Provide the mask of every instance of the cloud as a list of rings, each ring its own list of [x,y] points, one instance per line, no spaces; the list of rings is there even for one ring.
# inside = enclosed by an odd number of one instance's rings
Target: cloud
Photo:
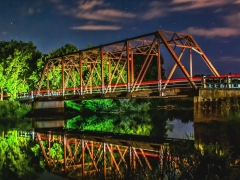
[[[112,22],[123,21],[123,18],[132,18],[136,17],[136,14],[118,10],[116,9],[110,8],[109,5],[104,2],[104,0],[79,0],[78,3],[77,7],[73,8],[71,8],[71,10],[61,3],[60,4],[60,0],[49,0],[54,3],[57,9],[62,11],[60,12],[64,14],[65,15],[70,15],[76,17],[80,19],[92,20],[99,21],[104,21],[108,22],[108,21]]]
[[[27,13],[30,15],[34,14],[34,9],[30,7],[31,8],[29,8]]]
[[[85,1],[81,1],[83,0],[79,1],[79,4],[78,9],[85,10],[92,10],[94,7],[99,6],[103,6],[104,5],[104,1],[100,0],[96,1],[98,0]]]
[[[173,7],[172,6],[171,11],[183,11],[195,9],[210,7],[222,6],[228,4],[233,4],[234,2],[234,0],[194,0],[196,1],[190,0],[172,0],[170,4],[173,5],[177,5]]]
[[[224,20],[226,24],[226,27],[219,27],[207,29],[202,28],[190,27],[185,30],[184,31],[184,32],[199,36],[204,36],[209,38],[220,37],[225,37],[236,36],[240,35],[240,31],[239,30],[240,26],[239,21],[240,23],[240,13],[236,13],[238,14],[227,15],[229,16],[224,17]]]
[[[101,21],[108,21],[113,22],[120,21],[124,18],[132,18],[136,17],[136,14],[118,10],[116,9],[109,8],[107,4],[103,3],[105,2],[101,0],[91,0],[83,1],[85,0],[80,0],[77,8],[71,10],[71,14],[76,17],[80,19],[94,20]]]
[[[143,15],[143,19],[146,20],[153,19],[159,17],[165,16],[172,12],[177,12],[188,11],[197,9],[201,9],[205,8],[214,7],[218,8],[218,9],[214,11],[216,13],[222,11],[222,7],[226,5],[231,5],[240,4],[240,0],[169,0],[169,2],[167,3],[163,3],[158,1],[154,1],[149,3],[149,10]]]
[[[164,4],[159,2],[160,1],[154,1],[150,3],[149,6],[151,7],[149,11],[148,11],[143,15],[143,19],[146,20],[147,20],[159,17],[166,15],[166,11],[165,6]]]
[[[216,9],[213,13],[218,13],[223,11],[223,9],[221,8]]]
[[[233,62],[239,62],[240,60],[240,58],[239,57],[235,58],[237,57],[227,56],[223,56],[225,57],[220,57],[221,62],[222,61]]]
[[[240,4],[240,0],[236,0],[234,4]]]
[[[83,26],[75,26],[71,27],[71,29],[76,30],[118,30],[122,28],[119,26],[103,25],[85,25]]]
[[[232,27],[240,28],[240,22],[239,24],[240,20],[240,13],[236,13],[236,14],[229,15],[225,17],[225,20],[228,25]]]
[[[230,27],[223,27],[207,29],[201,28],[190,27],[183,31],[186,33],[193,34],[191,35],[203,36],[208,38],[221,37],[225,37],[236,36],[240,35],[240,31],[238,29]]]
[[[88,20],[87,24],[86,25],[76,26],[71,27],[70,29],[77,30],[117,30],[121,29],[121,26],[117,25],[112,25],[113,22],[124,22],[125,19],[133,18],[136,17],[136,14],[129,12],[122,11],[114,8],[110,7],[110,2],[109,4],[105,3],[105,0],[78,0],[78,2],[77,6],[73,8],[69,8],[65,5],[60,2],[60,0],[49,0],[54,3],[57,9],[60,10],[62,14],[75,17],[79,19],[83,19]],[[99,25],[99,21],[105,22],[105,24],[111,22],[111,25]],[[90,20],[92,24],[93,22],[94,24],[97,20],[98,21],[98,25],[89,25]]]
[[[7,33],[8,32],[4,31],[0,33],[3,35],[7,35]]]
[[[50,2],[55,3],[60,3],[62,1],[60,0],[49,0]]]
[[[102,10],[95,10],[93,13],[92,11],[82,12],[81,11],[74,15],[77,17],[81,19],[93,20],[104,21],[116,22],[122,20],[122,18],[134,18],[136,15],[132,13],[127,13],[125,12],[112,9],[106,9]]]

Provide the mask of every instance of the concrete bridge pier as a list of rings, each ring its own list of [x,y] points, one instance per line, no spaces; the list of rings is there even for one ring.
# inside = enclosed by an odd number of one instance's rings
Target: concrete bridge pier
[[[223,108],[222,107],[223,102],[222,98],[217,98],[213,99],[211,98],[207,99],[197,96],[195,96],[194,99],[194,123],[208,123],[214,121],[225,121],[226,117],[225,109]]]
[[[194,121],[195,123],[199,123],[215,121],[226,121],[226,120],[231,114],[232,113],[239,113],[240,111],[240,93],[239,89],[228,88],[224,89],[208,88],[204,88],[206,89],[200,89],[199,91],[199,95],[194,97]]]
[[[64,113],[64,102],[63,100],[49,101],[39,101],[35,100],[34,102],[33,100],[32,107],[32,113],[41,113],[41,115],[56,114],[60,113]]]

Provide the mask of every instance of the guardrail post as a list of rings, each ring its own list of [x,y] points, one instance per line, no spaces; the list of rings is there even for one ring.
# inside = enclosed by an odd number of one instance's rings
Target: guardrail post
[[[227,76],[227,88],[231,88],[231,81],[230,76]]]
[[[202,76],[202,87],[205,88],[206,88],[206,76]]]
[[[32,90],[31,92],[31,99],[35,98],[34,97],[34,94]]]

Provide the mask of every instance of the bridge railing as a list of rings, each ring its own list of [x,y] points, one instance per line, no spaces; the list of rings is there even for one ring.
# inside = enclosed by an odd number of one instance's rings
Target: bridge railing
[[[240,88],[240,75],[230,75],[232,76],[228,75],[230,76],[213,77],[209,77],[203,76],[202,79],[203,88]]]
[[[76,95],[97,94],[101,94],[123,92],[145,91],[148,90],[156,91],[160,91],[165,89],[178,88],[191,88],[190,84],[186,78],[179,78],[175,79],[167,80],[165,79],[160,81],[154,80],[156,81],[150,81],[138,83],[133,83],[128,86],[129,85],[125,83],[123,84],[112,84],[101,86],[103,85],[95,86],[89,86],[77,87],[61,89],[49,89],[40,90],[40,92],[34,91],[23,93],[19,93],[18,92],[16,100],[25,100],[32,99],[35,97],[50,97],[57,96]],[[203,87],[203,80],[199,77],[193,77],[192,79],[196,85],[196,86],[200,88]]]
[[[189,82],[186,78],[178,78],[176,79],[166,80],[166,79],[159,81],[150,81],[138,83],[133,83],[129,85],[125,83],[121,84],[114,84],[94,86],[87,86],[70,88],[60,89],[46,90],[40,90],[40,92],[33,91],[25,93],[20,93],[17,95],[17,99],[27,100],[28,99],[32,99],[35,97],[45,97],[60,96],[75,95],[98,94],[114,93],[121,92],[148,91],[148,90],[153,91],[161,91],[165,89],[178,88],[182,89],[183,88],[191,88],[191,84]],[[198,88],[240,88],[240,74],[236,75],[225,75],[218,77],[213,76],[193,77],[192,80]]]
[[[190,84],[186,78],[179,78],[177,79],[172,80],[152,81],[137,83],[133,83],[128,86],[125,82],[125,84],[115,84],[100,86],[87,86],[72,88],[66,88],[63,93],[62,89],[49,90],[42,90],[38,96],[62,96],[64,92],[64,95],[75,95],[96,94],[104,94],[108,93],[125,92],[144,91],[149,90],[156,91],[154,90],[159,90],[160,91],[164,89],[179,88],[191,88]],[[201,78],[193,78],[193,80],[197,86],[198,88],[202,87],[202,83]]]

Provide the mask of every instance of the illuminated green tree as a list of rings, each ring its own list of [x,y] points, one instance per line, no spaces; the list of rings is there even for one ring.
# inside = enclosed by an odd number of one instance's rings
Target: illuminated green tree
[[[3,89],[5,87],[6,81],[6,76],[4,76],[4,70],[3,63],[0,63],[0,99],[2,102],[3,98],[3,92],[4,94]]]
[[[21,41],[16,41],[12,40],[9,42],[0,41],[0,70],[2,75],[0,77],[1,84],[0,85],[4,93],[8,93],[9,94],[14,98],[15,98],[17,93],[20,92],[25,92],[29,91],[32,87],[32,83],[29,79],[29,77],[35,67],[35,62],[41,55],[41,54],[37,49],[32,42],[25,43]]]

